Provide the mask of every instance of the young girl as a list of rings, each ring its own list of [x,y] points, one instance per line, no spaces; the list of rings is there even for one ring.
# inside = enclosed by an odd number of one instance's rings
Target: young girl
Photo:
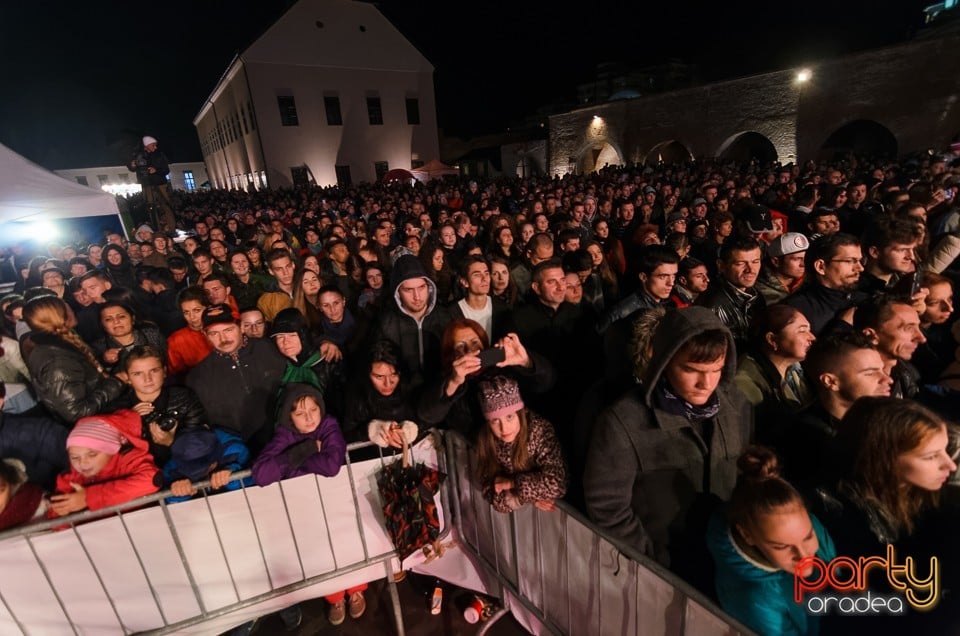
[[[549,511],[554,509],[554,501],[566,493],[566,470],[561,450],[551,424],[541,417],[525,409],[516,380],[498,375],[480,381],[479,386],[481,408],[487,424],[478,434],[478,473],[484,496],[498,512],[510,513],[527,503],[532,503],[542,510]]]
[[[81,418],[76,424],[67,439],[67,448],[71,470],[59,476],[56,486],[56,494],[50,498],[51,508],[49,516],[56,517],[87,509],[94,510],[119,504],[158,491],[155,479],[158,469],[147,449],[147,441],[141,438],[141,418],[135,411],[122,410],[108,415],[98,415]]]
[[[321,393],[311,385],[293,383],[286,386],[277,429],[272,440],[267,444],[253,465],[253,476],[255,484],[263,486],[282,480],[312,473],[328,477],[337,475],[345,462],[346,444],[336,419],[324,412],[324,403]],[[357,618],[365,612],[364,585],[325,597],[331,606],[328,617],[331,624],[338,625],[344,621],[346,610],[345,595],[349,594],[349,610],[352,617]]]
[[[809,514],[798,492],[780,476],[779,464],[773,452],[763,447],[748,447],[737,463],[740,474],[725,516],[718,512],[711,519],[707,533],[707,543],[716,565],[715,581],[718,598],[723,609],[760,634],[787,634],[813,636],[819,632],[819,621],[793,599],[795,566],[803,557],[816,556],[827,562],[836,556],[831,539],[817,518]]]

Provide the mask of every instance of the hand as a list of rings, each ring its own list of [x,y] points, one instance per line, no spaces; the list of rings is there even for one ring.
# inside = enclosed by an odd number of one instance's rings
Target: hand
[[[193,496],[197,491],[193,488],[189,479],[182,479],[171,483],[170,490],[174,496],[180,497]]]
[[[226,486],[230,481],[231,471],[227,469],[223,469],[215,472],[210,475],[210,482],[211,488],[215,490]]]
[[[506,491],[513,490],[514,484],[512,480],[508,478],[504,477],[496,477],[494,485],[494,490],[496,494],[499,494]]]
[[[151,413],[156,409],[151,402],[147,402],[143,401],[145,402],[140,402],[133,406],[133,410],[138,413],[142,417]]]
[[[103,355],[103,360],[109,364],[114,364],[118,361],[120,349],[118,348],[113,348],[105,351]]]
[[[176,425],[169,431],[165,431],[160,428],[157,422],[151,422],[149,428],[152,440],[155,444],[168,447],[172,445],[178,425]]]
[[[533,365],[528,353],[516,333],[509,333],[495,345],[504,349],[505,353],[505,357],[504,361],[497,363],[496,367],[518,366],[530,368]]]
[[[325,360],[331,362],[337,362],[342,360],[343,356],[341,350],[335,343],[329,341],[325,341],[320,344],[319,349]]]
[[[150,174],[154,174],[156,173],[156,169],[152,166],[148,168],[148,173]]]
[[[926,311],[925,298],[929,295],[930,291],[928,288],[922,287],[920,291],[911,298],[911,305],[920,316]]]
[[[481,368],[481,363],[478,354],[467,354],[453,361],[451,372],[451,376],[447,388],[447,395],[449,396],[459,388],[465,381],[467,376],[479,372]]]
[[[555,512],[557,509],[555,504],[553,500],[542,500],[533,502],[535,507],[543,511],[548,512]]]
[[[71,483],[74,492],[53,495],[50,499],[52,511],[59,516],[63,516],[86,509],[87,505],[86,500],[85,489],[77,483]]]
[[[397,448],[402,448],[403,444],[403,435],[401,427],[395,422],[391,422],[389,427],[384,432],[385,441],[392,447]]]

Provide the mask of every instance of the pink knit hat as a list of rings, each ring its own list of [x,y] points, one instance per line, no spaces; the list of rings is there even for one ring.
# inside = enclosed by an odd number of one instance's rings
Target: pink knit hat
[[[125,439],[120,432],[106,421],[96,416],[92,416],[79,419],[68,437],[66,443],[67,448],[74,447],[86,448],[112,455],[118,453]]]
[[[479,385],[481,409],[485,418],[491,420],[498,419],[510,413],[518,411],[524,407],[517,382],[505,376],[495,376],[491,378],[482,380]]]

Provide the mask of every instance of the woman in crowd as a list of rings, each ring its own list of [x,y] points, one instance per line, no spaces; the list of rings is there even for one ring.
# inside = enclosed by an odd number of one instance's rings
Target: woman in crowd
[[[921,279],[921,287],[928,289],[928,294],[924,299],[924,310],[920,317],[920,328],[927,341],[920,344],[911,359],[911,363],[916,367],[924,381],[932,383],[937,380],[954,359],[958,344],[952,335],[950,327],[952,322],[953,306],[953,287],[950,279],[930,272],[924,272]]]
[[[102,256],[104,265],[103,269],[114,287],[120,287],[133,290],[137,287],[136,275],[133,264],[130,260],[129,256],[123,248],[113,244],[109,244],[103,248]]]
[[[24,306],[23,317],[32,330],[29,339],[32,345],[25,358],[37,396],[50,413],[71,424],[81,418],[99,412],[122,392],[124,385],[120,380],[105,373],[94,353],[73,330],[77,322],[67,304],[59,298],[47,296],[34,299]]]
[[[384,270],[382,265],[377,262],[369,262],[362,265],[362,277],[364,285],[357,304],[358,309],[368,312],[370,314],[376,313],[379,307],[384,284]]]
[[[591,240],[586,243],[585,248],[591,258],[593,273],[597,274],[601,282],[604,301],[604,306],[611,307],[615,305],[619,298],[619,285],[617,276],[608,263],[601,244],[597,241]]]
[[[488,262],[490,270],[490,295],[494,298],[502,302],[511,308],[515,307],[518,302],[518,289],[516,284],[510,274],[510,267],[508,259],[497,254],[493,254],[488,257]]]
[[[97,354],[104,368],[110,373],[119,368],[123,357],[132,347],[148,345],[159,351],[161,355],[166,356],[166,341],[156,326],[149,322],[139,322],[133,309],[124,303],[117,301],[107,301],[99,306],[100,323],[105,335],[92,343],[92,347]]]
[[[404,380],[404,371],[398,348],[391,341],[379,340],[372,345],[362,372],[348,388],[348,395],[342,429],[346,439],[351,442],[361,441],[368,438],[382,446],[400,447],[399,439],[396,435],[396,428],[401,427],[409,442],[415,440],[417,433],[415,404]]]
[[[491,254],[501,255],[507,259],[510,267],[517,265],[522,261],[522,256],[515,243],[513,231],[509,225],[503,225],[492,230],[493,243],[488,251]]]
[[[476,423],[483,421],[482,412],[476,393],[476,380],[484,373],[507,373],[523,380],[528,391],[542,393],[552,388],[555,379],[553,366],[540,354],[526,350],[515,333],[508,334],[495,345],[503,351],[503,360],[485,368],[479,354],[489,348],[489,338],[481,325],[470,319],[461,318],[450,321],[444,331],[441,343],[441,363],[445,376],[427,384],[419,401],[418,413],[420,423],[429,426],[443,426],[471,436],[476,432]]]
[[[819,633],[819,620],[808,613],[803,605],[794,601],[795,568],[802,558],[815,556],[827,562],[837,556],[831,538],[817,518],[809,514],[801,496],[793,486],[781,477],[779,463],[774,453],[767,448],[756,446],[747,449],[738,461],[739,476],[725,514],[718,512],[713,515],[707,530],[707,542],[716,566],[715,578],[718,600],[725,611],[758,633],[783,635],[814,636]],[[811,575],[812,565],[802,571],[803,576]]]
[[[752,328],[751,348],[740,356],[736,378],[736,384],[753,406],[757,415],[756,440],[761,443],[772,444],[777,433],[774,429],[778,417],[807,405],[813,399],[803,378],[800,362],[805,359],[807,351],[816,339],[805,316],[795,308],[781,304],[774,304],[761,313]]]
[[[57,478],[56,493],[50,499],[50,517],[57,517],[87,509],[95,510],[119,504],[157,491],[159,487],[155,479],[159,470],[147,449],[147,442],[140,437],[141,423],[139,414],[129,410],[122,410],[112,414],[88,416],[79,419],[67,439],[67,450],[72,470]]]
[[[517,382],[501,374],[479,380],[478,386],[481,409],[487,425],[481,428],[477,436],[478,478],[485,498],[498,512],[509,513],[530,502],[541,510],[550,511],[555,509],[554,501],[566,493],[566,470],[563,455],[551,424],[540,416],[525,408]]]
[[[445,248],[431,243],[420,250],[419,258],[427,275],[437,285],[437,304],[445,303],[453,298],[454,281],[455,275],[447,259],[448,252]]]
[[[293,306],[305,317],[311,333],[320,333],[322,316],[318,306],[319,302],[318,293],[323,284],[318,274],[312,270],[301,268],[296,271],[293,283]]]
[[[301,258],[300,271],[307,270],[315,273],[319,276],[321,272],[320,263],[318,257],[313,254],[307,254]]]
[[[230,265],[233,277],[231,288],[231,294],[237,302],[238,308],[242,310],[251,307],[255,307],[258,299],[267,290],[268,280],[263,274],[255,272],[249,257],[244,251],[235,251],[230,258]]]

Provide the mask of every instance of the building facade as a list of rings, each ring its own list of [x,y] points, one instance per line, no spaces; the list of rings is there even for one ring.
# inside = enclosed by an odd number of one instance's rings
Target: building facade
[[[440,156],[432,65],[373,5],[349,0],[300,0],[231,63],[194,120],[213,188],[231,189],[272,188],[311,183],[323,186],[375,180],[393,168],[412,169]]]
[[[85,186],[127,196],[141,191],[134,172],[129,171],[125,165],[98,167],[58,170],[53,171],[60,176]],[[208,180],[205,164],[201,162],[183,162],[169,164],[170,172],[168,176],[168,182],[174,190],[191,192],[204,186]]]

